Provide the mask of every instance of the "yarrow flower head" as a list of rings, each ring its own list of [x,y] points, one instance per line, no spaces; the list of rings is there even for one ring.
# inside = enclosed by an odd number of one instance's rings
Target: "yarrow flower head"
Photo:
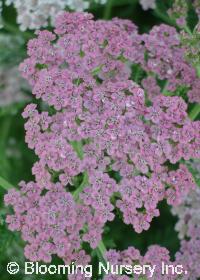
[[[200,276],[200,269],[198,261],[200,257],[200,238],[199,240],[200,232],[200,189],[198,188],[189,193],[180,205],[172,208],[172,213],[178,216],[179,219],[176,225],[176,229],[179,233],[179,237],[181,240],[181,246],[180,251],[176,255],[177,261],[183,264],[188,271],[188,275],[192,275],[193,279],[198,279]],[[185,279],[190,279],[189,277]]]
[[[200,23],[198,23],[193,31],[193,33],[191,34],[189,34],[183,31],[181,34],[181,41],[186,50],[186,58],[190,63],[196,67],[198,67],[199,63],[200,63],[199,58],[199,49],[200,31]]]
[[[156,265],[155,271],[153,275],[153,279],[162,279],[179,279],[180,275],[173,274],[171,269],[168,275],[162,274],[162,261],[166,264],[174,267],[181,264],[183,269],[183,273],[180,279],[189,280],[193,279],[195,280],[199,279],[200,275],[199,259],[200,257],[200,238],[199,240],[200,232],[200,217],[199,213],[200,209],[200,188],[195,188],[197,189],[191,191],[188,196],[186,196],[182,203],[178,206],[172,208],[172,213],[177,216],[179,220],[176,226],[176,229],[179,233],[179,237],[181,240],[181,244],[180,248],[176,254],[174,261],[170,260],[170,255],[169,250],[165,248],[158,245],[151,245],[143,256],[137,249],[133,247],[129,247],[128,249],[121,251],[117,251],[112,249],[106,252],[105,256],[107,261],[114,267],[121,264],[128,265],[132,265],[136,264],[145,265],[145,264]],[[103,279],[123,279],[123,278],[114,277],[114,276],[110,274]],[[152,279],[152,276],[148,274],[144,274],[146,279]],[[128,276],[120,276],[123,277],[128,277],[124,279],[129,279]]]
[[[94,1],[86,0],[56,0],[58,1],[52,0],[22,0],[24,1],[18,0],[6,0],[5,3],[6,6],[13,4],[17,12],[17,21],[20,26],[20,30],[24,31],[28,29],[38,29],[42,27],[47,26],[49,22],[54,23],[55,14],[56,16],[65,9],[77,11],[83,11],[89,8],[91,2],[94,3],[105,4],[105,0],[92,0]],[[0,5],[0,14],[2,8]]]
[[[187,28],[188,15],[192,10],[193,16],[193,18],[195,13],[198,20],[199,17],[200,19],[200,5],[199,0],[190,1],[180,0],[174,0],[172,6],[168,11],[169,16],[176,20],[176,23],[180,26],[184,28]]]
[[[141,66],[147,74],[147,78],[143,78],[142,84],[146,91],[148,98],[151,100],[158,95],[171,93],[174,95],[179,95],[179,92],[188,96],[189,102],[199,102],[200,98],[200,94],[198,93],[199,83],[200,80],[195,67],[188,58],[190,52],[188,50],[190,46],[187,47],[187,43],[183,39],[183,34],[178,33],[175,28],[164,24],[153,27],[148,34],[141,35],[144,43],[144,52],[145,54],[143,62]],[[188,43],[192,40],[190,35],[185,35]],[[161,86],[161,81],[164,85]],[[196,50],[198,52],[197,47]]]
[[[186,21],[188,10],[188,5],[187,1],[181,0],[175,0],[173,3],[172,7],[170,8],[168,12],[169,16],[170,16],[176,20],[177,24],[181,26],[185,26],[187,24]]]
[[[187,116],[187,104],[179,97],[159,96],[147,107],[143,89],[131,80],[131,64],[143,62],[141,38],[138,34],[136,26],[127,20],[113,19],[112,21],[94,20],[92,15],[87,13],[71,13],[65,12],[57,18],[54,32],[40,31],[36,33],[37,37],[28,42],[28,57],[20,66],[21,73],[29,82],[33,89],[35,97],[45,102],[49,109],[41,112],[35,104],[30,104],[24,109],[23,117],[28,119],[25,125],[27,145],[36,152],[38,159],[32,170],[36,182],[21,183],[19,192],[11,190],[4,200],[14,207],[14,214],[7,217],[10,229],[21,231],[23,238],[28,243],[25,249],[26,258],[50,262],[52,255],[58,255],[67,263],[77,259],[77,253],[83,255],[82,246],[83,242],[88,242],[91,248],[96,248],[100,242],[106,222],[114,220],[117,208],[122,212],[124,223],[131,224],[138,233],[148,229],[153,218],[159,216],[158,203],[164,199],[171,205],[178,205],[191,189],[195,188],[192,176],[184,164],[179,164],[179,159],[200,158],[200,121],[192,122]]]

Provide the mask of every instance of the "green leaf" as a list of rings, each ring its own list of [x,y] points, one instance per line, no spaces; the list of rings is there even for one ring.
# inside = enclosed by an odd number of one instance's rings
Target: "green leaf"
[[[4,179],[5,178],[0,177],[0,187],[1,187],[6,190],[8,190],[14,188],[14,186]]]
[[[192,1],[189,1],[187,2],[188,6],[188,12],[186,22],[187,20],[187,26],[188,26],[190,30],[194,30],[194,29],[198,22],[198,16],[195,11],[193,4],[192,6]]]
[[[200,104],[196,104],[193,108],[189,113],[189,116],[191,120],[195,120],[198,116],[200,113]]]

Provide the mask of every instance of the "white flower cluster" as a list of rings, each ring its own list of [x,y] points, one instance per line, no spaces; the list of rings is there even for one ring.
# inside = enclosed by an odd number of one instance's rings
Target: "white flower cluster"
[[[21,78],[19,73],[18,71],[18,67],[11,67],[11,68],[4,69],[6,68],[0,68],[0,107],[3,107],[8,106],[14,103],[18,103],[22,101],[28,100],[28,96],[24,93],[24,89],[28,90],[28,86],[25,81]]]
[[[180,239],[184,239],[186,237],[190,236],[190,232],[192,228],[200,227],[200,188],[198,187],[190,193],[185,199],[183,203],[179,206],[175,207],[172,208],[172,212],[173,214],[178,216],[178,221],[175,227],[176,231],[179,233],[179,237]]]
[[[17,12],[17,21],[20,26],[20,30],[24,31],[27,29],[39,29],[40,27],[44,27],[48,25],[48,23],[54,24],[55,15],[67,8],[71,10],[78,11],[83,11],[89,8],[90,3],[96,3],[105,4],[106,0],[50,0],[6,0],[4,4],[8,6],[13,4]]]
[[[139,0],[140,3],[143,9],[143,10],[154,9],[156,8],[156,0]]]

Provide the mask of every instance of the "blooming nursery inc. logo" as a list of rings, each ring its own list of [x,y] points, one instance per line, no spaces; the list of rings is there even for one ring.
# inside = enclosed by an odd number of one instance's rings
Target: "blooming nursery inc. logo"
[[[128,20],[114,19],[110,21],[94,20],[92,15],[87,13],[72,13],[64,12],[58,16],[53,31],[36,31],[36,39],[31,39],[28,44],[28,57],[20,66],[21,73],[31,86],[33,95],[47,106],[28,105],[22,114],[27,121],[25,125],[26,138],[29,148],[33,149],[38,158],[32,169],[36,181],[20,183],[20,191],[11,189],[5,197],[5,204],[13,206],[14,214],[6,217],[11,230],[20,231],[27,244],[25,248],[25,256],[32,262],[51,262],[54,255],[60,257],[66,265],[73,263],[89,268],[92,250],[97,249],[103,261],[103,265],[108,262],[111,267],[102,269],[107,272],[103,279],[116,279],[111,270],[112,265],[124,264],[118,279],[129,279],[129,272],[133,274],[134,265],[149,279],[178,279],[180,273],[184,279],[192,279],[190,275],[200,277],[200,272],[197,266],[193,267],[199,256],[199,244],[196,224],[189,233],[174,261],[171,261],[168,250],[157,245],[150,246],[144,257],[133,247],[120,251],[105,248],[102,238],[106,223],[113,220],[118,214],[125,224],[130,224],[137,233],[148,230],[153,218],[159,216],[158,203],[166,199],[169,205],[177,207],[196,187],[191,174],[184,163],[191,158],[200,158],[200,122],[188,117],[186,103],[181,97],[159,94],[146,96],[146,92],[132,80],[133,65],[138,64],[145,72],[154,72],[162,79],[168,79],[165,89],[173,91],[182,83],[190,84],[197,79],[194,69],[185,60],[175,28],[164,25],[157,26],[147,35],[140,35],[135,25]],[[79,271],[76,276],[70,274],[68,279],[85,279],[83,274]],[[149,76],[151,88],[153,83],[158,93],[161,89],[155,86],[155,76]],[[183,252],[192,252],[189,261]],[[170,50],[166,51],[163,42],[170,46]],[[148,80],[144,79],[144,88],[148,87]],[[164,53],[166,61],[162,59]],[[174,64],[174,55],[177,59]]]
[[[25,262],[24,271],[25,275],[43,275],[47,274],[52,275],[65,275],[72,276],[81,275],[86,278],[90,278],[93,277],[93,266],[89,264],[84,266],[82,265],[75,265],[73,261],[70,265],[50,265],[42,264],[31,262]],[[137,265],[119,264],[114,265],[108,262],[104,263],[100,262],[98,264],[98,275],[121,275],[125,274],[131,276],[136,276],[140,275],[145,276],[145,275],[151,278],[156,274],[156,269],[160,269],[160,268],[156,268],[156,265],[143,265],[135,264]],[[175,275],[177,276],[187,274],[187,271],[184,271],[182,265],[175,265],[177,266],[170,265],[166,265],[163,261],[161,264],[161,273],[163,275]],[[7,270],[9,274],[13,275],[18,273],[20,269],[18,263],[8,263]]]

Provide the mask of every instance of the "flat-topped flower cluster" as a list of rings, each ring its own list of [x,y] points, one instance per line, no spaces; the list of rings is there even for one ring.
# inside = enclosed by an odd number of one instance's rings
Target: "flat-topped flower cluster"
[[[187,105],[181,97],[159,95],[147,103],[144,91],[140,86],[131,80],[133,64],[140,64],[150,71],[155,71],[155,64],[160,65],[164,50],[158,38],[166,39],[166,43],[178,44],[174,29],[162,26],[154,30],[147,36],[139,35],[136,26],[127,20],[113,19],[112,21],[94,20],[91,14],[65,12],[57,18],[54,32],[39,31],[36,38],[28,42],[28,57],[20,66],[21,73],[29,82],[37,99],[41,99],[45,105],[38,109],[35,104],[27,105],[22,117],[28,119],[25,125],[27,145],[36,152],[38,159],[32,170],[36,182],[20,183],[20,191],[12,190],[5,197],[6,204],[13,205],[14,213],[6,218],[11,230],[21,231],[23,239],[28,243],[25,249],[26,257],[34,261],[39,260],[50,262],[53,255],[58,255],[67,263],[74,261],[83,264],[90,260],[82,248],[83,242],[88,242],[92,248],[96,248],[101,240],[106,221],[112,221],[120,210],[125,224],[131,224],[137,233],[148,229],[153,218],[159,216],[158,203],[165,199],[171,205],[178,205],[195,185],[191,175],[184,164],[179,163],[180,159],[200,158],[200,122],[190,120],[187,114]],[[158,74],[176,84],[178,79],[173,80],[173,70],[164,73],[160,68]],[[151,54],[148,63],[145,62],[144,51],[145,47]],[[169,58],[173,53],[166,53],[165,57],[169,56],[166,63],[174,63],[173,58]],[[152,42],[160,46],[155,54]],[[188,71],[187,65],[181,63],[182,71]],[[188,78],[183,74],[181,81]],[[178,58],[182,55],[175,50]]]
[[[94,4],[96,3],[101,4],[105,4],[107,0],[56,0],[58,1],[52,0],[5,0],[4,5],[10,7],[12,4],[16,10],[17,16],[17,22],[21,30],[24,31],[28,29],[33,29],[33,30],[48,26],[49,22],[54,25],[54,20],[56,15],[57,15],[61,12],[66,9],[74,11],[82,11],[87,10],[90,6],[90,4]],[[1,0],[0,5],[0,27],[4,27],[4,22],[1,23],[2,19],[1,14],[3,12],[3,4]]]
[[[109,250],[106,254],[106,260],[115,265],[118,264],[140,264],[144,265],[146,264],[153,265],[157,265],[154,273],[152,278],[157,280],[170,279],[182,279],[187,280],[194,279],[198,279],[200,275],[199,259],[200,257],[200,238],[199,240],[200,232],[200,191],[197,187],[195,190],[192,190],[179,206],[173,207],[172,211],[174,215],[178,216],[179,220],[176,225],[176,229],[179,233],[179,238],[181,239],[181,243],[180,250],[176,253],[174,261],[170,260],[170,255],[169,251],[165,248],[158,245],[154,245],[150,246],[144,256],[137,249],[133,247],[129,247],[128,249],[121,251],[113,250]],[[170,266],[171,265],[174,267],[178,265],[182,265],[182,269],[183,273],[181,275],[173,274],[173,270],[169,269],[169,275],[165,274],[162,274],[163,263]],[[130,278],[127,276],[115,277],[112,275],[107,275],[104,279],[112,280],[119,279],[123,280],[127,280]],[[152,279],[151,275],[145,275],[147,279]],[[138,279],[136,274],[133,279]]]

